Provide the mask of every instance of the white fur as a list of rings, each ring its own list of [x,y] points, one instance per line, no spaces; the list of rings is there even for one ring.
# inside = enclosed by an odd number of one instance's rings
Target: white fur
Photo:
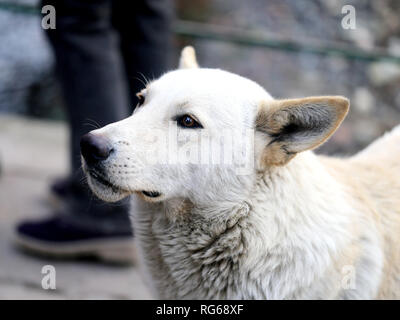
[[[171,125],[176,126],[172,120],[178,113],[190,113],[197,117],[210,137],[215,139],[224,128],[253,129],[258,107],[261,101],[273,101],[272,97],[256,83],[242,77],[217,69],[200,69],[193,67],[193,61],[188,61],[187,69],[170,72],[146,86],[146,102],[129,118],[94,131],[110,140],[116,150],[115,154],[104,164],[111,182],[121,188],[119,192],[107,189],[89,177],[89,183],[96,194],[107,201],[116,201],[130,194],[146,190],[156,191],[162,194],[158,199],[151,199],[135,195],[132,200],[132,218],[137,242],[150,284],[156,297],[164,298],[207,299],[226,298],[231,299],[376,298],[381,284],[383,263],[382,238],[371,216],[364,213],[354,198],[354,192],[327,168],[327,164],[311,151],[300,153],[284,166],[273,166],[263,171],[257,162],[269,138],[260,132],[255,133],[255,154],[245,158],[250,163],[257,161],[252,171],[244,175],[236,175],[234,166],[215,165],[171,164],[164,160],[169,156],[162,138],[170,135]],[[348,264],[356,270],[356,286],[352,289],[343,289],[343,270]],[[197,141],[196,130],[175,128],[181,142],[190,139],[194,145]]]

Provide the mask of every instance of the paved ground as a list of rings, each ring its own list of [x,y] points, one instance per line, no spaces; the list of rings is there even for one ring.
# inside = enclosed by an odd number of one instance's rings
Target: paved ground
[[[23,218],[35,218],[50,213],[50,207],[46,201],[48,184],[53,178],[64,174],[67,170],[67,131],[65,126],[59,123],[30,120],[23,118],[0,115],[0,163],[1,167],[0,180],[0,299],[112,299],[116,298],[129,299],[146,299],[150,296],[137,267],[121,267],[106,265],[88,261],[66,262],[35,258],[19,252],[13,245],[13,229],[16,222]],[[42,276],[41,271],[43,266],[49,264],[56,268],[56,290],[44,290],[41,286]]]

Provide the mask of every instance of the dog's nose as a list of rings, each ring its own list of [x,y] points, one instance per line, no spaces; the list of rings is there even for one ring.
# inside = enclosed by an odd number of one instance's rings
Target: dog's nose
[[[107,139],[101,136],[89,133],[87,133],[81,138],[80,145],[81,149],[81,153],[85,160],[88,165],[96,164],[107,159],[113,151],[113,149]]]

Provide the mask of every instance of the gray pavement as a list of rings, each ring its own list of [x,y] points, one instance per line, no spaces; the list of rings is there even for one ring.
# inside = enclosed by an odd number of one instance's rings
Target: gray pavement
[[[87,261],[70,262],[39,258],[26,255],[16,249],[13,243],[13,232],[14,226],[20,219],[27,218],[31,219],[50,214],[51,208],[48,203],[48,185],[51,180],[66,173],[68,168],[68,158],[67,153],[68,133],[65,124],[58,122],[47,122],[0,114],[0,266],[0,299],[146,299],[151,298],[138,266],[125,267],[108,265]],[[56,290],[44,290],[41,285],[43,276],[41,272],[43,265],[54,265],[56,272]]]

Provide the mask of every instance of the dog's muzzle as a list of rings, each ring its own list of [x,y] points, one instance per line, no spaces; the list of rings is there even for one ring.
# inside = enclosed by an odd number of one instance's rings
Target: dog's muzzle
[[[102,136],[91,133],[89,133],[82,136],[80,144],[82,156],[85,162],[83,168],[85,172],[92,180],[92,184],[90,184],[93,191],[97,191],[107,189],[115,194],[128,194],[132,192],[126,190],[115,184],[107,174],[107,170],[105,170],[106,165],[104,162],[115,152],[109,140]],[[158,199],[162,195],[160,192],[153,190],[141,190],[140,193],[147,199]],[[99,197],[104,198],[101,195],[100,193]]]

